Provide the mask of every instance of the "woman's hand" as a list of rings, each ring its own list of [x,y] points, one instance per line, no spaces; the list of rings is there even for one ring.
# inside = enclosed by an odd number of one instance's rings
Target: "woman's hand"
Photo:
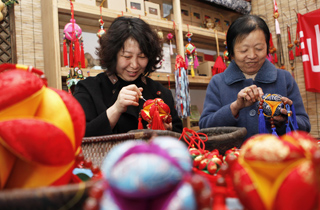
[[[109,120],[110,126],[112,130],[118,121],[122,113],[126,111],[128,106],[139,106],[139,102],[138,104],[139,99],[142,94],[143,88],[139,88],[135,85],[132,85],[134,84],[123,87],[120,91],[118,97],[115,103],[105,111]]]
[[[118,97],[114,105],[119,113],[122,113],[126,111],[128,106],[132,106],[131,105],[135,106],[139,106],[139,101],[140,97],[142,94],[143,88],[139,88],[135,85],[134,84],[123,87],[120,91]]]
[[[276,125],[278,125],[283,122],[286,121],[287,121],[288,117],[288,113],[285,107],[284,107],[280,110],[281,114],[282,115],[275,116],[273,117]],[[287,104],[291,106],[294,103],[291,100],[286,97],[282,97],[281,99],[284,105],[285,106]]]
[[[232,113],[235,117],[239,112],[240,110],[244,108],[252,105],[256,102],[259,101],[264,94],[261,88],[256,86],[257,85],[253,85],[246,87],[239,91],[238,95],[237,96],[237,100],[233,102],[230,106]]]
[[[169,124],[165,123],[164,122],[164,126],[166,130],[172,130],[172,122],[168,123]]]

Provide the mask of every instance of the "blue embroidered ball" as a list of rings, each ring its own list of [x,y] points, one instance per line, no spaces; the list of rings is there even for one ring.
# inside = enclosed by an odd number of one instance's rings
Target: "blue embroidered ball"
[[[269,117],[277,116],[281,114],[280,110],[282,109],[280,108],[284,108],[284,105],[281,99],[282,97],[282,96],[278,94],[274,94],[266,93],[266,94],[262,96],[263,102],[264,100],[262,107],[263,105],[263,110],[264,116]]]

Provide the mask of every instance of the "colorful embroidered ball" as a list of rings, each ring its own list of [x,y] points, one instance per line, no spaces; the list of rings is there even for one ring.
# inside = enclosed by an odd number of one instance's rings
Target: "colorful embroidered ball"
[[[76,24],[76,20],[74,19],[70,19],[70,23],[66,24],[64,28],[64,30],[65,38],[69,40],[74,42],[76,38],[79,39],[80,39],[82,34],[82,30],[78,24]]]
[[[85,118],[83,110],[81,106],[73,96],[64,91],[48,88],[42,71],[28,66],[9,64],[2,64],[0,67],[0,85],[2,94],[0,94],[0,189],[7,188],[32,188],[41,186],[56,185],[61,185],[69,183],[75,163],[75,157],[80,151],[80,147],[85,130]]]
[[[280,110],[285,107],[284,106],[282,100],[281,101],[282,96],[278,94],[274,94],[266,93],[266,94],[262,96],[263,102],[263,110],[264,116],[268,117],[277,116],[281,114]]]
[[[105,176],[108,186],[101,200],[100,209],[117,210],[127,210],[131,209],[148,210],[162,210],[173,209],[196,210],[196,201],[193,189],[190,182],[187,182],[187,177],[191,176],[192,164],[190,156],[186,146],[183,143],[172,137],[156,137],[149,142],[136,140],[128,141],[114,147],[107,155],[102,165],[101,169]]]
[[[187,43],[189,44],[186,44],[185,48],[185,52],[187,55],[191,55],[191,54],[195,53],[196,49],[195,45],[191,43]]]
[[[280,137],[269,134],[262,134],[256,135],[248,139],[241,147],[241,151],[238,159],[230,163],[230,174],[233,180],[233,184],[239,198],[245,209],[252,210],[282,210],[286,209],[295,210],[310,210],[314,209],[318,206],[319,194],[320,150],[315,139],[305,132],[300,131],[288,133]]]

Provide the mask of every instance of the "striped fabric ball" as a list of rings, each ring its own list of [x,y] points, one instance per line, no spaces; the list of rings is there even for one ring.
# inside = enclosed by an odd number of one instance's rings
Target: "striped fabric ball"
[[[16,65],[15,69],[5,70],[0,66],[0,85],[2,92],[0,95],[0,189],[7,188],[32,188],[41,186],[69,184],[75,163],[75,157],[80,151],[80,147],[85,130],[85,118],[83,110],[81,106],[73,96],[64,91],[47,87],[44,81],[34,74],[28,71],[28,67]]]

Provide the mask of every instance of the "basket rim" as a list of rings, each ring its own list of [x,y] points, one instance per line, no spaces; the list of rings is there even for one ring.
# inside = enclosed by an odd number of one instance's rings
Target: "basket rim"
[[[164,136],[164,135],[178,138],[182,135],[181,134],[173,131],[165,130],[154,130],[146,129],[143,129],[139,130],[132,130],[126,133],[114,134],[100,136],[84,137],[82,140],[82,144],[112,141],[120,141],[132,139],[149,139],[153,136]]]
[[[50,203],[42,203],[42,199],[51,199],[55,198],[59,199],[63,202],[61,195],[64,195],[71,198],[63,201],[67,202],[62,205],[71,207],[81,200],[87,197],[88,190],[97,182],[101,180],[91,180],[83,182],[77,183],[72,183],[63,185],[55,186],[45,186],[34,188],[25,188],[27,189],[22,188],[4,189],[0,191],[0,206],[14,207],[17,202],[29,202],[25,205],[35,205],[31,203],[36,199],[40,201],[36,205],[50,205]]]
[[[196,133],[201,133],[216,132],[220,132],[218,133],[224,132],[224,134],[213,136],[214,137],[214,141],[224,141],[237,139],[241,139],[241,142],[247,133],[247,129],[244,127],[225,126],[222,127],[217,127],[205,128],[201,129]],[[210,138],[208,135],[208,140],[210,140]]]

